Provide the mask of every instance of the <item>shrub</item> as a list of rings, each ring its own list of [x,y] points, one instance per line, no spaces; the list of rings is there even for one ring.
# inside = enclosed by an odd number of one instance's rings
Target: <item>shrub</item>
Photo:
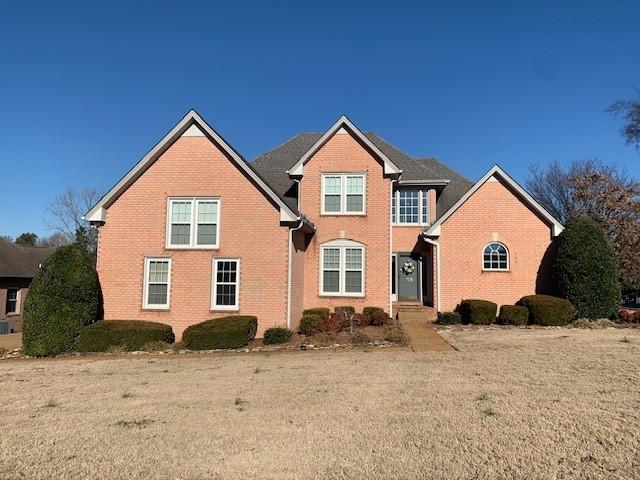
[[[529,312],[527,308],[523,306],[515,305],[502,305],[499,314],[498,318],[497,323],[504,325],[526,325],[528,321]]]
[[[625,309],[621,309],[618,313],[618,317],[620,322],[626,324],[640,323],[640,311],[636,311]]]
[[[335,344],[337,340],[336,334],[333,332],[323,332],[317,334],[314,338],[314,344],[320,346],[331,346]]]
[[[581,218],[570,223],[558,238],[558,250],[554,269],[557,291],[560,296],[568,299],[575,308],[576,317],[593,319],[613,317],[621,302],[621,293],[618,279],[618,275],[614,253],[605,233],[597,223],[587,218]]]
[[[526,307],[529,313],[528,318],[528,323],[533,324],[537,324],[545,326],[566,325],[570,322],[573,310],[571,303],[566,299],[545,295],[530,295],[520,299],[516,304]]]
[[[342,312],[346,315],[354,315],[355,313],[355,308],[352,306],[338,306],[340,307],[335,307],[335,313]]]
[[[274,328],[270,328],[265,331],[263,338],[263,344],[279,344],[286,343],[290,340],[292,336],[292,332],[287,328],[278,327]]]
[[[184,331],[182,341],[185,348],[193,350],[206,350],[215,349],[238,348],[242,347],[246,345],[255,338],[258,323],[256,316],[229,316],[205,321],[191,326]]]
[[[305,314],[301,320],[299,328],[299,332],[303,334],[308,336],[313,334],[318,333],[319,324],[320,320],[324,318],[316,314]]]
[[[488,325],[494,323],[496,319],[497,309],[497,304],[489,301],[481,300],[463,300],[459,306],[459,310],[463,323],[470,323],[484,325]]]
[[[385,312],[381,310],[382,311],[377,311],[372,314],[370,318],[370,324],[374,326],[383,326],[391,323],[392,321],[391,317]]]
[[[345,318],[344,314],[340,313],[331,313],[327,318],[323,318],[318,321],[317,326],[317,330],[321,333],[332,332],[336,333],[339,332],[345,328]]]
[[[78,336],[84,327],[98,320],[101,314],[101,293],[97,273],[86,251],[77,245],[59,247],[44,263],[32,282],[26,297],[24,307],[23,334],[23,350],[27,355],[40,356],[54,355],[73,350]]]
[[[404,329],[397,323],[395,324],[391,324],[384,327],[383,337],[386,341],[403,345],[409,344],[409,340]]]
[[[370,343],[370,339],[365,333],[356,331],[351,335],[351,339],[350,340],[353,345],[360,346],[365,346]]]
[[[129,320],[110,320],[108,321],[100,321],[83,329],[77,340],[77,350],[81,352],[104,352],[113,348],[118,348],[124,351],[142,350],[145,345],[154,342],[161,342],[172,343],[175,339],[171,326],[154,322]]]
[[[329,308],[321,307],[314,307],[316,308],[312,308],[304,310],[303,311],[303,316],[310,315],[316,315],[322,318],[326,318],[328,317],[330,313],[330,309]]]
[[[368,324],[371,324],[372,319],[374,315],[374,314],[384,312],[383,308],[377,307],[365,307],[363,310],[363,315]]]
[[[462,322],[460,313],[456,312],[438,312],[438,323],[442,325],[451,325],[460,324]]]
[[[354,326],[363,327],[364,327],[370,324],[370,323],[367,317],[363,314],[356,314],[353,316],[353,320]]]

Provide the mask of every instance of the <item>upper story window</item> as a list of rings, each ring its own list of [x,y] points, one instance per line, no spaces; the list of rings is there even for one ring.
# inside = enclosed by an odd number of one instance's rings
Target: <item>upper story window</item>
[[[166,242],[167,248],[217,248],[219,244],[219,220],[220,198],[169,198],[168,203],[167,237]]]
[[[428,190],[420,189],[399,189],[394,192],[392,199],[392,223],[404,225],[429,225],[429,194]]]
[[[502,244],[494,241],[486,246],[483,252],[483,270],[504,271],[509,270],[509,254],[507,248]]]
[[[361,215],[365,214],[366,208],[366,176],[363,174],[350,174],[343,173],[339,174],[324,174],[322,177],[322,192],[321,213],[327,215]]]
[[[337,240],[324,243],[321,248],[320,294],[327,296],[364,296],[364,259],[365,251],[363,245],[349,240]]]
[[[144,274],[143,303],[143,308],[150,309],[169,309],[170,297],[171,259],[167,257],[145,257]]]
[[[7,291],[6,301],[6,305],[5,314],[13,314],[18,313],[19,303],[19,295],[20,289],[16,288],[8,288]]]

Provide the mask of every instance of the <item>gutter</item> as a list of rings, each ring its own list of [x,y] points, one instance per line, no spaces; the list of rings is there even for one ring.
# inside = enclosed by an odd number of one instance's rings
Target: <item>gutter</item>
[[[392,284],[393,280],[392,276],[395,275],[395,271],[392,271],[393,265],[393,224],[392,220],[393,214],[393,206],[394,184],[397,180],[391,179],[390,186],[390,195],[389,202],[390,200],[389,208],[390,206],[389,217],[389,251],[388,264],[389,262],[388,271],[390,272],[389,279],[389,315],[392,316],[393,310],[393,291]]]
[[[293,180],[298,184],[297,207],[299,215],[298,217],[299,223],[295,228],[289,228],[288,237],[288,261],[287,284],[287,328],[291,329],[291,295],[292,273],[292,244],[293,232],[301,229],[304,225],[304,220],[300,214],[300,180]]]

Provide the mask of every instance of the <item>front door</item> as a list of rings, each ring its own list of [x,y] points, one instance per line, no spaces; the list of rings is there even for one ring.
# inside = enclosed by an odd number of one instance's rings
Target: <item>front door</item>
[[[419,256],[415,255],[398,253],[396,262],[397,274],[397,282],[398,300],[420,300],[421,296],[421,276]]]

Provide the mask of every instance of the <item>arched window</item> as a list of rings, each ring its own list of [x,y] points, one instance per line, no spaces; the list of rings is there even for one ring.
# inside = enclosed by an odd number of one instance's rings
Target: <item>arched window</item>
[[[509,270],[509,254],[507,248],[502,244],[497,242],[493,242],[484,247],[483,258],[483,270]]]
[[[364,281],[365,245],[354,241],[341,239],[329,241],[320,246],[320,296],[348,296],[363,297],[365,289]]]

